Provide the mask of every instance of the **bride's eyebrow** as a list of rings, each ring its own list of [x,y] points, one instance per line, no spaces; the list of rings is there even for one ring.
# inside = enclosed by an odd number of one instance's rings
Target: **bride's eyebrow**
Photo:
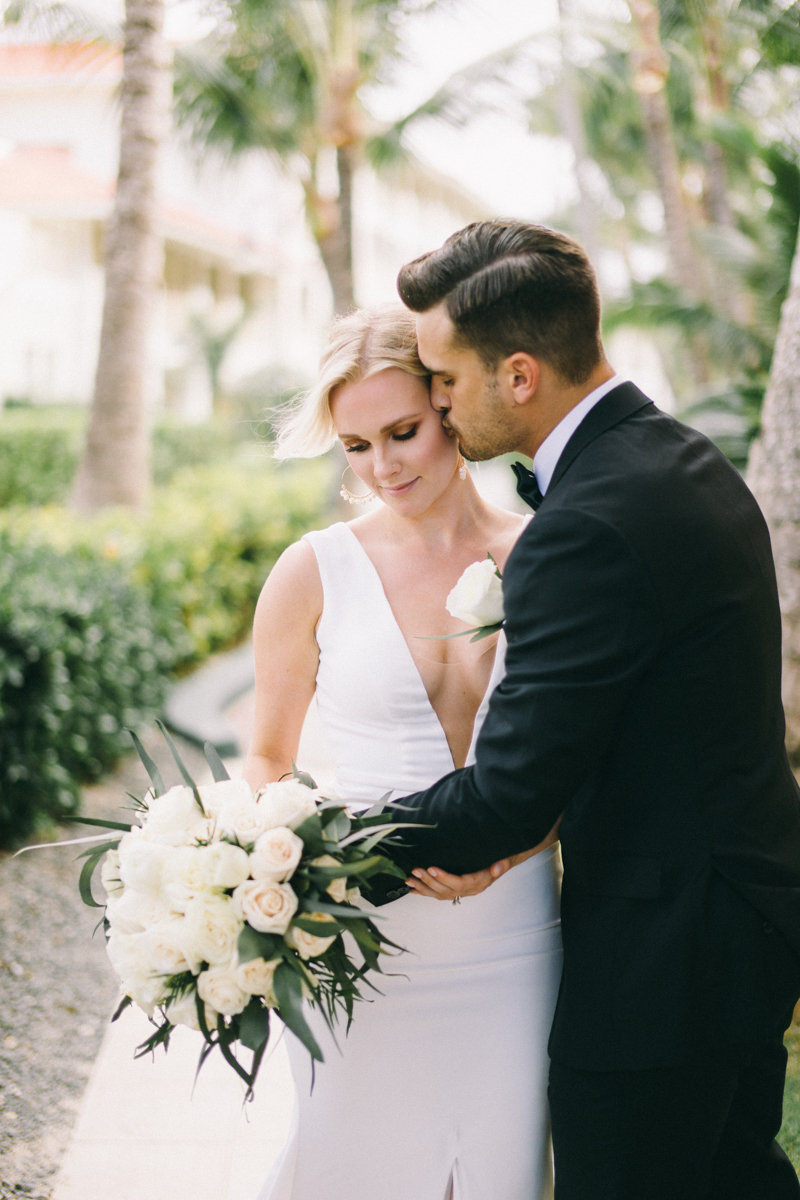
[[[409,421],[417,420],[421,419],[422,413],[415,413],[410,415],[402,417],[383,427],[378,431],[382,434],[389,432],[398,426]],[[344,433],[338,435],[341,441],[347,440],[364,441],[369,440],[356,434]]]

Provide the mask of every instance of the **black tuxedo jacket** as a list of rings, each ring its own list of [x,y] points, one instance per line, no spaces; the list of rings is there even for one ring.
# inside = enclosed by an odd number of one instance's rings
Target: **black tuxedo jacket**
[[[560,814],[564,874],[562,904],[564,970],[550,1046],[553,1059],[592,1070],[636,1069],[678,1064],[708,1042],[741,1043],[771,1035],[800,990],[800,794],[787,761],[780,690],[781,626],[770,540],[760,509],[738,473],[707,439],[661,412],[631,383],[608,393],[586,416],[562,454],[546,496],[507,561],[504,584],[508,646],[506,676],[493,694],[473,767],[453,772],[425,792],[400,801],[417,809],[416,817],[398,811],[396,820],[419,820],[435,827],[403,831],[402,866],[436,865],[462,874],[542,842]]]

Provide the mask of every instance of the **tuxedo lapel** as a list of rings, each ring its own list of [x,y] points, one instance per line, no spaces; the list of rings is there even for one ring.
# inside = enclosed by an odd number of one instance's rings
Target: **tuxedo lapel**
[[[600,435],[632,414],[653,403],[635,384],[625,382],[605,395],[590,411],[575,431],[560,456],[548,488],[548,494],[559,482],[581,451]]]

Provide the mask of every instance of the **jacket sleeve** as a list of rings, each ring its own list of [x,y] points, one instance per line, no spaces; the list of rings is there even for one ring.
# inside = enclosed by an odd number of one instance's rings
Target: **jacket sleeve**
[[[501,858],[531,848],[544,839],[568,803],[596,769],[608,747],[627,700],[657,652],[662,635],[662,622],[650,575],[624,538],[611,525],[583,511],[540,512],[523,534],[508,563],[504,580],[507,639],[506,675],[493,694],[477,745],[475,765],[449,774],[426,791],[398,801],[415,812],[397,811],[396,821],[418,821],[433,828],[403,830],[403,848],[392,855],[406,868],[435,865],[460,874],[482,868]]]

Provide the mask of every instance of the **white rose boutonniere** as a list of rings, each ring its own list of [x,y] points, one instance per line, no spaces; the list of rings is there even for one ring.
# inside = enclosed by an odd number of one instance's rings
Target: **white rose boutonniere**
[[[450,615],[468,624],[470,628],[458,633],[429,638],[424,640],[447,640],[471,635],[471,642],[480,640],[500,630],[505,618],[502,576],[492,555],[488,552],[487,559],[470,564],[465,570],[447,597],[445,605]]]

